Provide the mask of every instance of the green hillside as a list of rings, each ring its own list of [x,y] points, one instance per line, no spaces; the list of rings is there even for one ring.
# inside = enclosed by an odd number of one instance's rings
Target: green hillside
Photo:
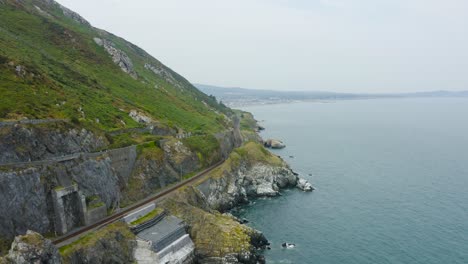
[[[231,125],[224,116],[230,114],[230,109],[216,102],[215,98],[207,96],[192,86],[189,82],[138,47],[121,38],[99,29],[94,28],[86,21],[78,15],[50,0],[0,0],[0,120],[59,118],[69,119],[86,127],[107,131],[143,126],[129,116],[130,111],[135,110],[163,124],[188,131],[217,132]],[[108,49],[116,53],[117,57],[112,56]],[[131,68],[125,71],[124,67]],[[118,64],[124,65],[122,69]]]

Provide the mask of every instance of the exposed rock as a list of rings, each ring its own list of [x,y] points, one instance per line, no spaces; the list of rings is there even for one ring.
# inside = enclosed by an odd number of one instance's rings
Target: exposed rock
[[[123,71],[128,74],[135,79],[137,79],[137,75],[134,69],[133,63],[129,56],[123,51],[119,49],[116,48],[114,43],[110,41],[103,39],[97,38],[93,38],[96,44],[100,46],[104,47],[107,53],[111,55],[113,62],[119,66],[122,70]]]
[[[152,122],[153,120],[148,116],[136,110],[131,110],[129,114],[130,117],[134,120],[139,123],[145,123],[147,124]]]
[[[241,224],[228,215],[223,215],[218,212],[211,210],[202,195],[197,189],[189,187],[175,193],[174,196],[162,202],[162,206],[178,217],[184,220],[189,226],[189,232],[191,237],[195,244],[195,253],[198,263],[261,263],[262,257],[257,250],[268,243],[262,233],[251,228]]]
[[[35,5],[34,6],[39,13],[44,16],[51,18],[52,16],[48,13],[44,11],[39,7]]]
[[[304,191],[310,191],[314,190],[314,189],[310,183],[306,180],[302,178],[299,178],[299,179],[297,183],[297,188],[298,188]]]
[[[211,208],[218,210],[223,212],[236,206],[241,203],[246,203],[250,198],[266,196],[275,196],[279,194],[280,188],[283,188],[296,186],[298,178],[296,174],[292,171],[286,163],[277,157],[267,151],[260,145],[254,142],[250,142],[230,155],[229,159],[219,168],[213,171],[212,177],[198,185],[198,189],[202,192]]]
[[[83,25],[90,26],[91,26],[89,22],[81,16],[75,12],[57,3],[57,4],[60,8],[65,16],[70,18]]]
[[[153,148],[155,149],[143,149],[135,165],[134,169],[122,196],[123,203],[127,204],[138,201],[145,198],[154,193],[158,189],[163,188],[172,183],[179,181],[181,177],[170,165],[169,163],[164,161],[163,152],[159,149]]]
[[[58,162],[40,162],[36,164],[0,167],[0,200],[9,202],[0,203],[0,236],[11,238],[17,234],[24,233],[28,229],[33,229],[43,233],[54,231],[54,225],[55,213],[52,200],[52,191],[57,188],[63,188],[77,184],[79,191],[86,197],[97,196],[105,205],[108,210],[119,206],[123,192],[128,191],[125,187],[129,181],[133,166],[137,157],[136,152],[136,146],[85,155],[79,155],[72,159]],[[68,229],[74,227],[82,221],[73,220],[81,217],[76,210],[66,211]],[[73,201],[70,201],[70,208],[73,208]],[[23,217],[15,217],[19,215]]]
[[[275,149],[281,149],[286,147],[286,146],[282,141],[275,139],[269,139],[264,142],[264,146],[267,147]]]
[[[25,67],[21,65],[17,65],[15,68],[15,71],[18,76],[22,77],[26,74]]]
[[[160,143],[161,147],[164,152],[164,156],[166,160],[178,174],[183,175],[190,173],[194,171],[199,168],[200,164],[199,165],[199,160],[197,154],[193,152],[179,140],[174,139],[172,140],[162,140]]]
[[[55,157],[60,157],[69,154],[81,152],[89,152],[107,145],[105,137],[96,135],[85,129],[80,129],[68,123],[63,122],[48,126],[37,126],[25,124],[20,124],[4,126],[0,126],[0,163],[21,162],[49,159]]]
[[[24,233],[29,229],[33,229],[43,233],[48,232],[50,223],[47,212],[48,210],[46,200],[46,193],[40,181],[40,171],[36,169],[27,169],[19,172],[10,171],[8,172],[0,172],[0,200],[4,202],[0,202],[0,235],[11,238],[18,234]]]
[[[134,263],[134,251],[137,245],[135,237],[124,223],[117,222],[95,232],[80,240],[75,242],[61,253],[63,258],[63,263],[77,264],[86,263],[90,264],[113,263]]]
[[[180,88],[181,88],[181,86],[174,77],[171,72],[161,65],[157,66],[152,65],[152,64],[147,63],[143,66],[147,69],[151,71],[155,74],[162,78],[168,82]]]
[[[17,236],[14,240],[8,254],[4,259],[5,263],[26,264],[61,264],[61,258],[57,249],[50,240],[44,238],[39,234],[35,232],[28,230],[26,234],[21,236]]]

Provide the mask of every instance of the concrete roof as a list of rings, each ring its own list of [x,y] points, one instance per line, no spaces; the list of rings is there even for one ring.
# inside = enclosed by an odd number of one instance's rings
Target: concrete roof
[[[156,243],[162,240],[162,239],[178,230],[182,227],[184,227],[183,221],[175,216],[170,215],[167,216],[155,225],[144,230],[138,233],[137,236],[145,240],[149,241],[153,241],[153,243]]]

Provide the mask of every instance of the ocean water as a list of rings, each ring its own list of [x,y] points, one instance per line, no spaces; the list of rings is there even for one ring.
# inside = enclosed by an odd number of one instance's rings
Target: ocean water
[[[282,197],[257,200],[250,205],[238,209],[234,214],[249,219],[250,225],[264,232],[272,244],[272,249],[263,251],[268,263],[425,263],[468,263],[468,99],[384,99],[289,104],[246,107],[266,128],[262,136],[282,139],[288,147],[273,152],[283,157],[293,168],[317,188],[313,193],[305,193],[294,189],[283,191]],[[281,242],[295,243],[296,247],[292,249],[281,249]]]

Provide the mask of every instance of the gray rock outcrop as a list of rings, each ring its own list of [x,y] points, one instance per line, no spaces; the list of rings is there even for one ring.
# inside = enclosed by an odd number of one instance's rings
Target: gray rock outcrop
[[[137,111],[138,110],[131,110],[129,114],[130,117],[134,120],[139,123],[143,123],[147,124],[152,122],[153,120],[148,116],[142,113]]]
[[[96,135],[86,129],[74,127],[74,126],[65,122],[58,122],[58,123],[46,126],[40,125],[19,124],[4,126],[0,126],[0,164],[15,162],[25,162],[49,159],[80,152],[89,152],[105,146],[108,144],[105,137]]]
[[[303,191],[310,191],[314,190],[314,189],[310,183],[306,180],[302,178],[299,178],[298,182],[297,183],[297,188],[298,188]]]
[[[297,185],[298,178],[294,172],[287,166],[280,167],[276,167],[259,163],[254,165],[249,165],[245,163],[240,165],[231,172],[224,172],[223,177],[213,177],[202,183],[198,187],[201,192],[205,196],[210,207],[223,212],[243,203],[247,202],[249,198],[278,196],[281,188],[292,187]]]
[[[14,240],[7,256],[6,255],[3,261],[7,263],[22,264],[61,264],[61,258],[57,249],[50,240],[46,239],[39,234],[35,232],[28,230],[25,235],[17,236]]]
[[[147,69],[151,71],[155,74],[162,78],[168,82],[174,85],[179,88],[183,87],[177,81],[174,77],[173,74],[164,67],[162,65],[156,66],[155,66],[151,64],[147,63],[143,66]]]
[[[281,149],[286,147],[286,146],[282,141],[275,139],[269,139],[264,142],[264,146],[267,147],[275,149]]]
[[[129,74],[132,78],[137,79],[137,74],[134,69],[133,63],[129,56],[123,51],[117,48],[116,48],[114,43],[108,40],[98,38],[94,38],[95,43],[98,45],[103,47],[106,51],[112,58],[113,62],[119,66],[125,73]]]

